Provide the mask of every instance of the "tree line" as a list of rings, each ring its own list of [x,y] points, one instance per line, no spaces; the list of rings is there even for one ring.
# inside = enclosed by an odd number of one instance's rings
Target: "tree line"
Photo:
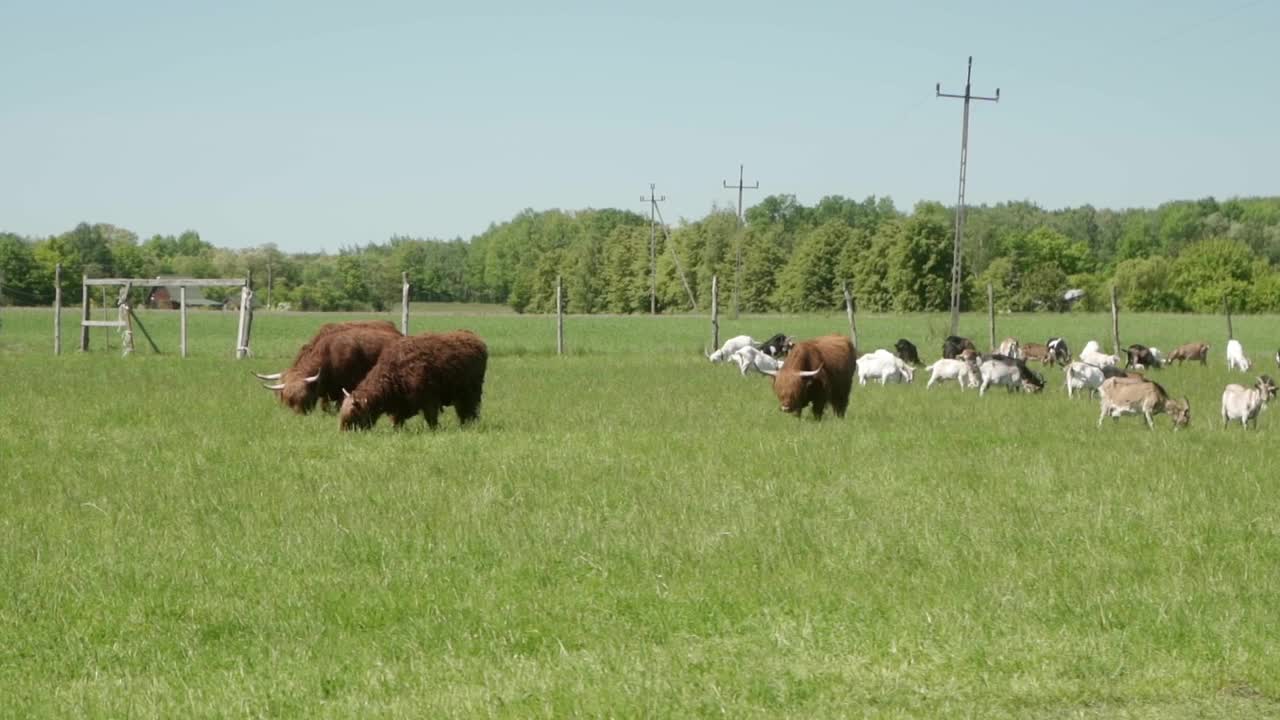
[[[328,253],[283,253],[273,243],[246,249],[216,248],[193,231],[145,238],[113,225],[83,223],[62,234],[38,239],[0,232],[0,303],[34,305],[52,302],[55,265],[62,263],[64,296],[76,297],[82,273],[94,277],[252,277],[261,303],[270,270],[273,302],[301,310],[383,310],[400,302],[401,272],[407,273],[415,301],[502,303],[522,313],[553,311],[555,278],[562,276],[569,313],[640,313],[650,309],[650,226],[646,216],[618,209],[524,211],[467,240],[400,237]],[[1218,312],[1227,301],[1235,312],[1280,312],[1280,197],[1169,202],[1156,208],[1112,210],[1087,206],[1048,211],[1028,201],[970,207],[966,212],[962,302],[965,309],[985,309],[990,283],[998,311],[1066,311],[1065,291],[1078,288],[1084,295],[1072,308],[1104,310],[1114,283],[1125,307],[1132,311]],[[825,311],[842,307],[842,286],[847,281],[861,310],[877,312],[935,311],[948,309],[955,208],[928,201],[902,212],[886,197],[857,200],[831,195],[808,207],[789,195],[773,195],[746,210],[742,224],[731,209],[713,208],[705,217],[656,231],[656,301],[661,312],[704,310],[710,305],[712,277],[718,275],[722,307],[736,300],[745,313]],[[205,294],[220,299],[216,287]]]

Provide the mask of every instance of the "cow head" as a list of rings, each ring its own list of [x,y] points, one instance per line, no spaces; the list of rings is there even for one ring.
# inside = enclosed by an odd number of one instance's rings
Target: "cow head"
[[[368,399],[362,394],[353,394],[343,388],[344,399],[340,411],[340,427],[341,431],[370,429],[373,425],[375,420]]]
[[[810,401],[810,389],[815,377],[824,369],[820,366],[813,370],[787,372],[777,371],[770,373],[773,377],[773,388],[780,405],[780,411],[799,414]]]
[[[284,379],[274,384],[263,384],[264,388],[276,392],[280,402],[300,414],[305,414],[313,409],[318,399],[318,382],[320,378],[319,371],[315,375],[299,378],[294,374],[287,372],[276,375],[285,375]]]

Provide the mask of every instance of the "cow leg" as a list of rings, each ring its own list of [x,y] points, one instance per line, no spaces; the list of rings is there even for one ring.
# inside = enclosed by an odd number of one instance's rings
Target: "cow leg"
[[[826,400],[815,400],[812,404],[812,412],[815,420],[821,420],[825,411]]]
[[[428,426],[432,431],[438,428],[438,420],[441,407],[438,402],[429,402],[423,407],[422,412],[424,418]]]
[[[455,404],[455,410],[461,424],[465,425],[477,419],[479,414],[481,399],[477,393],[473,395],[467,395],[459,399]]]
[[[1154,423],[1152,414],[1150,410],[1144,409],[1143,414],[1147,424],[1149,430],[1154,430]]]

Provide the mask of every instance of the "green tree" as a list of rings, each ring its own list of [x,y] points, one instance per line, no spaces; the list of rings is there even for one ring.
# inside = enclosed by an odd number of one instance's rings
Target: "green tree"
[[[1173,287],[1187,307],[1194,312],[1217,312],[1222,309],[1224,299],[1229,299],[1233,308],[1247,308],[1253,277],[1253,257],[1247,245],[1235,240],[1216,239],[1199,242],[1186,248],[1173,263]]]
[[[841,220],[833,220],[811,230],[802,237],[793,254],[780,274],[775,297],[777,304],[782,310],[793,312],[827,310],[838,306],[836,299],[840,294],[839,284],[836,280],[837,262],[841,251],[852,235],[852,230]]]

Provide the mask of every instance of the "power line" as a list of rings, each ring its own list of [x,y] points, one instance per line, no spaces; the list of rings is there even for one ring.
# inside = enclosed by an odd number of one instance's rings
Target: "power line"
[[[665,196],[656,196],[654,192],[656,187],[654,183],[650,183],[650,190],[649,197],[641,196],[641,202],[649,202],[651,214],[649,251],[650,257],[651,281],[651,314],[656,315],[656,241],[655,224],[657,203],[666,200]]]
[[[950,335],[957,335],[959,319],[963,234],[965,214],[965,197],[970,100],[999,101],[1000,91],[997,87],[995,97],[972,96],[971,89],[972,56],[969,56],[964,95],[941,93],[940,82],[935,85],[936,97],[958,98],[964,100],[958,198],[956,210],[956,222],[954,240],[952,273]]]
[[[735,248],[735,276],[733,292],[733,319],[739,319],[739,302],[742,265],[742,256],[741,247],[743,240],[742,233],[739,231]],[[744,166],[740,163],[740,173],[737,185],[731,185],[726,181],[722,181],[725,189],[737,188],[738,192],[737,213],[737,225],[740,230],[744,224],[743,211],[743,190],[748,189],[760,189],[758,180],[752,185],[748,186],[744,184]]]

